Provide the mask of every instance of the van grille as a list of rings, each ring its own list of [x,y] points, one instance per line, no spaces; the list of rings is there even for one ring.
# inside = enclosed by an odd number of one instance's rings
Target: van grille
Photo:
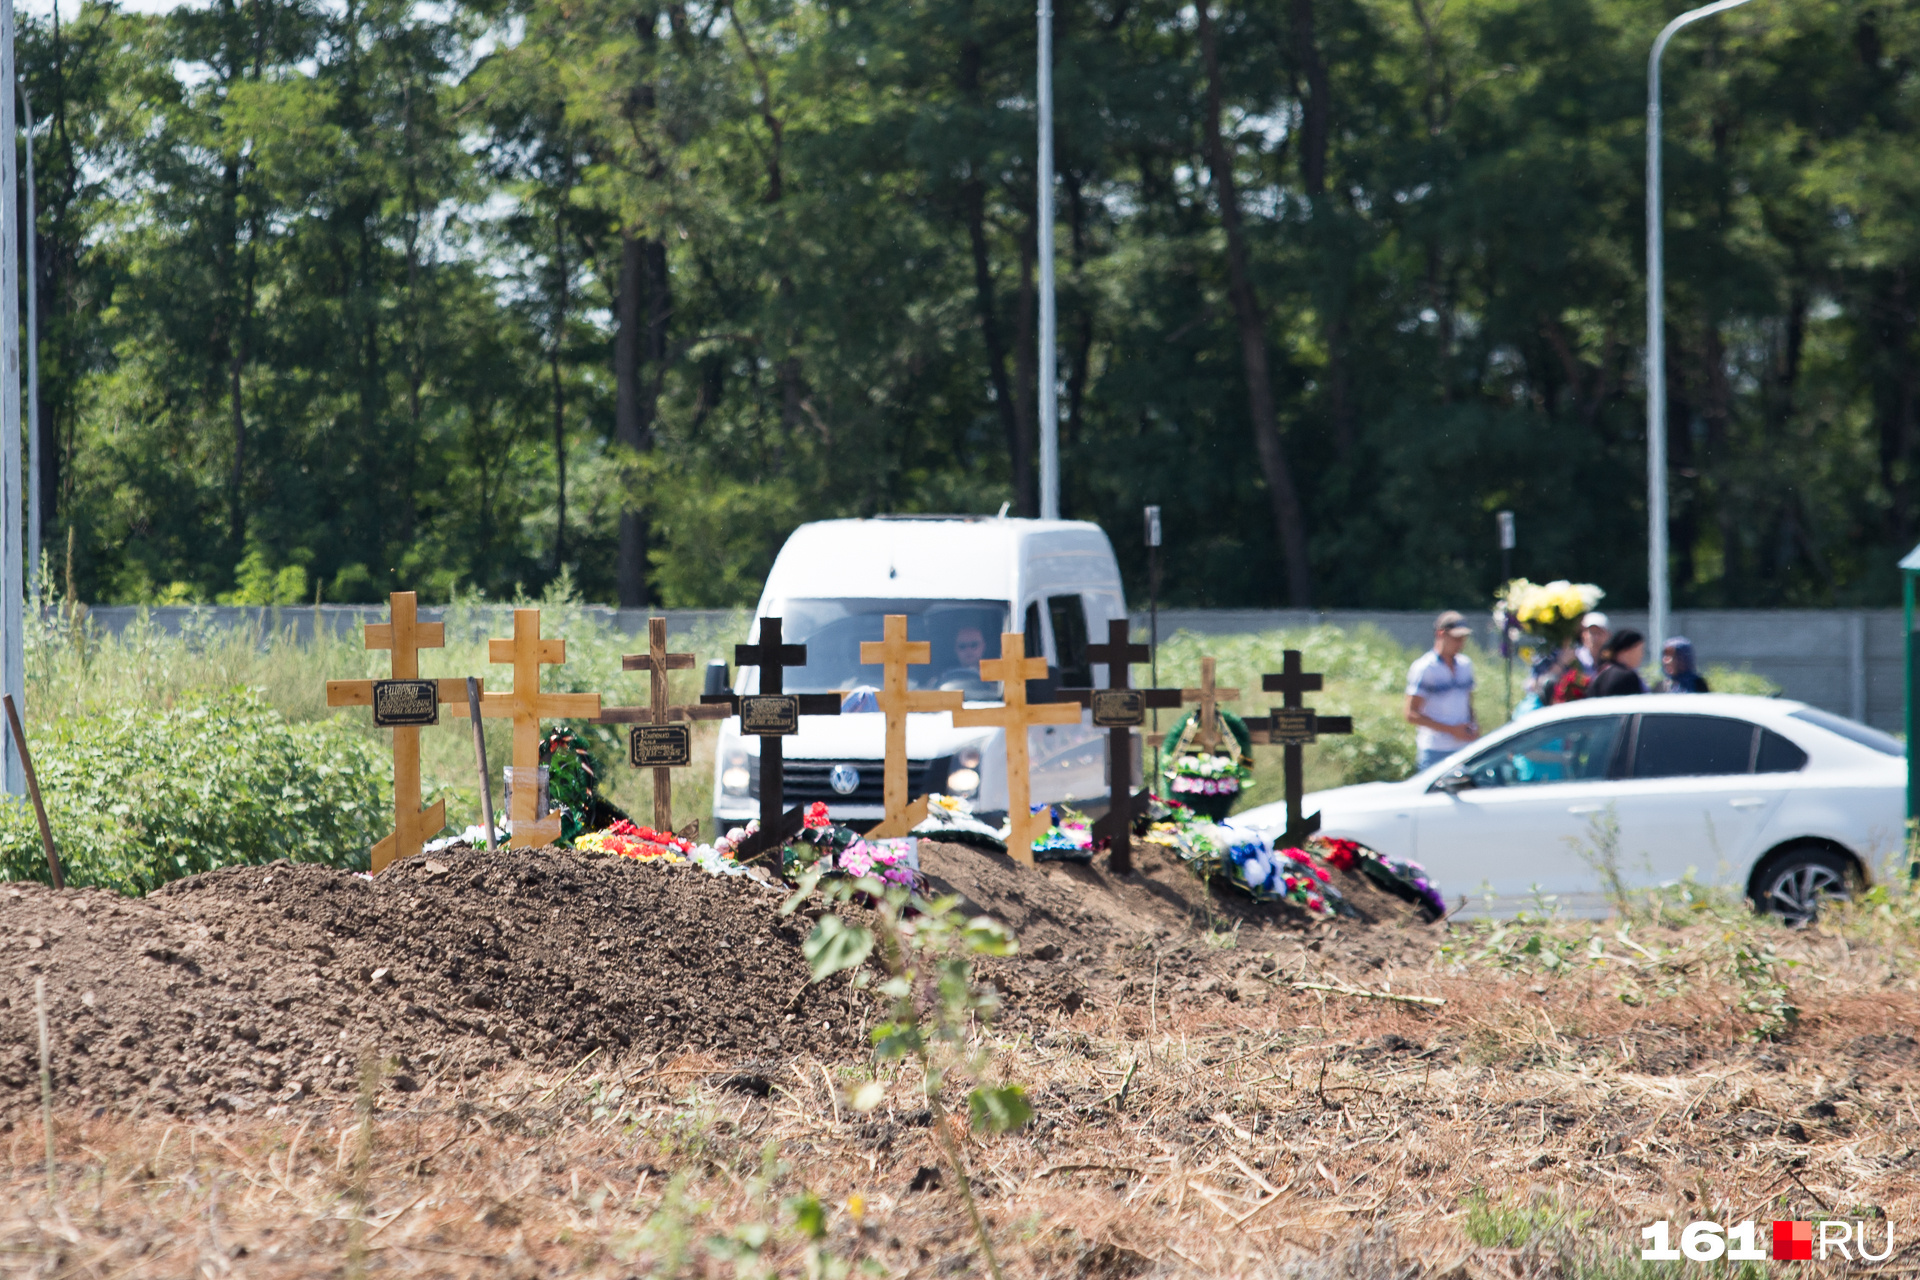
[[[884,764],[878,760],[833,761],[833,760],[783,760],[782,781],[782,799],[787,806],[818,801],[834,804],[879,806],[884,803]],[[936,787],[944,785],[949,769],[948,757],[932,760],[908,760],[908,789],[910,795],[926,794],[931,780]],[[859,771],[860,779],[853,793],[843,796],[834,791],[829,781],[829,774],[835,764],[849,764]],[[750,757],[750,795],[757,800],[760,793],[760,757]]]

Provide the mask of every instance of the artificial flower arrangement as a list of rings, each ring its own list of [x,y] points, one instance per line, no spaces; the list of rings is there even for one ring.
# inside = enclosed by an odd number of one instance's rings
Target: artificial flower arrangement
[[[1380,888],[1420,907],[1430,922],[1446,915],[1448,910],[1445,898],[1421,864],[1407,860],[1389,858],[1355,841],[1315,835],[1309,839],[1309,845],[1326,863],[1341,870],[1356,871]]]
[[[549,802],[562,813],[561,837],[556,843],[564,847],[572,845],[583,835],[628,820],[628,815],[605,799],[600,792],[600,770],[589,748],[572,729],[560,728],[549,733],[540,743],[540,762],[549,770],[548,785]]]
[[[659,860],[672,864],[689,860],[696,846],[694,842],[671,833],[664,833],[621,819],[605,828],[583,834],[574,841],[576,849],[615,854],[643,862]]]
[[[917,838],[869,841],[842,824],[832,822],[825,802],[813,802],[805,812],[801,834],[782,851],[782,873],[791,881],[812,870],[856,878],[871,876],[889,885],[911,886],[918,869]]]
[[[1265,838],[1251,832],[1212,822],[1187,805],[1154,796],[1149,799],[1145,840],[1169,848],[1202,880],[1221,879],[1260,902],[1287,901],[1316,920],[1351,913],[1351,908],[1333,884],[1331,875],[1308,851],[1297,849],[1275,850]]]
[[[1094,845],[1090,824],[1084,814],[1065,804],[1034,804],[1031,811],[1037,814],[1047,810],[1050,820],[1048,831],[1031,846],[1035,862],[1054,862],[1091,863],[1094,856]]]
[[[974,817],[970,804],[962,798],[939,794],[928,795],[927,817],[913,828],[913,834],[923,838],[967,844],[1001,853],[1007,851],[1004,833]]]
[[[1553,652],[1571,645],[1579,633],[1581,619],[1597,607],[1605,592],[1594,584],[1558,580],[1544,584],[1535,584],[1521,577],[1506,583],[1496,592],[1495,623],[1505,636],[1514,626],[1540,640]]]
[[[1245,786],[1252,780],[1251,736],[1241,718],[1224,710],[1217,710],[1218,721],[1228,734],[1222,750],[1210,750],[1198,744],[1199,716],[1189,710],[1170,729],[1165,740],[1163,775],[1171,795],[1216,821],[1224,818]]]

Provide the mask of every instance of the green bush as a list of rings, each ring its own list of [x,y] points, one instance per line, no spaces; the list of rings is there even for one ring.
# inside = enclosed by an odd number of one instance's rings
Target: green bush
[[[175,878],[230,865],[288,858],[365,871],[369,845],[390,827],[390,764],[376,745],[340,718],[295,725],[247,690],[194,697],[166,709],[144,707],[41,721],[30,744],[67,883],[141,894]],[[0,804],[0,876],[12,880],[48,878],[35,817],[26,803]]]

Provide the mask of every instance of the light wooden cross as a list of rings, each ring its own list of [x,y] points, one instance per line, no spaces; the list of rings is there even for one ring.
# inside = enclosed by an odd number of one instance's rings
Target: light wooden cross
[[[397,859],[418,854],[424,842],[445,827],[444,800],[422,810],[419,741],[420,727],[410,725],[393,727],[395,830],[370,848],[371,868],[376,875]],[[444,648],[444,624],[417,622],[417,598],[414,592],[390,593],[390,622],[364,626],[364,645],[367,650],[386,649],[391,652],[391,678],[398,680],[419,679],[418,651],[422,648]],[[326,682],[327,703],[331,707],[374,705],[374,680],[345,680]],[[463,700],[466,692],[464,679],[436,680],[438,698],[451,704]]]
[[[1183,703],[1198,704],[1196,742],[1204,749],[1212,753],[1219,747],[1222,738],[1217,705],[1223,701],[1237,701],[1240,696],[1239,688],[1218,688],[1215,683],[1215,659],[1209,656],[1201,658],[1201,682],[1198,688],[1183,688],[1180,692]]]
[[[723,719],[729,712],[725,706],[669,705],[669,671],[692,669],[696,664],[696,654],[667,652],[667,618],[649,618],[649,648],[646,654],[622,655],[623,671],[649,671],[651,699],[649,707],[605,707],[595,718],[596,722],[656,726],[677,722]],[[654,830],[665,834],[672,831],[671,783],[673,766],[652,768],[654,787]]]
[[[480,701],[483,718],[510,718],[513,723],[513,765],[517,778],[534,779],[539,768],[540,722],[543,718],[592,719],[600,714],[599,693],[541,693],[540,665],[566,662],[565,638],[542,639],[539,609],[514,609],[512,639],[489,639],[489,661],[498,664],[512,664],[515,688],[509,693],[486,693]],[[512,848],[539,847],[559,838],[562,827],[559,813],[535,815],[538,787],[527,782],[514,788],[509,816]],[[465,701],[457,701],[449,707],[457,717],[471,714]]]
[[[907,641],[907,615],[885,615],[882,641],[862,641],[860,656],[862,664],[883,664],[883,679],[875,700],[887,719],[883,771],[885,817],[866,834],[872,838],[907,836],[927,815],[927,797],[923,795],[909,802],[906,732],[909,712],[959,712],[964,704],[961,691],[912,690],[908,687],[907,666],[931,664],[931,644]]]
[[[1023,632],[1002,632],[1000,658],[983,660],[979,665],[982,679],[1002,683],[1002,705],[997,708],[972,708],[953,712],[954,727],[999,726],[1005,730],[1010,831],[1008,845],[1010,854],[1020,862],[1033,866],[1032,844],[1036,836],[1030,798],[1028,727],[1032,725],[1079,723],[1081,709],[1077,703],[1027,704],[1027,679],[1045,679],[1048,669],[1044,657],[1025,658]]]

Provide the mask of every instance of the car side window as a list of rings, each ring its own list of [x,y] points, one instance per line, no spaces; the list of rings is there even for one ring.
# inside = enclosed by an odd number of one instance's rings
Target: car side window
[[[1465,765],[1476,788],[1505,787],[1606,779],[1625,716],[1585,717],[1556,721],[1522,733]]]
[[[1666,714],[1643,714],[1639,719],[1629,776],[1638,779],[1745,774],[1753,771],[1755,739],[1760,727],[1746,721],[1723,716]]]
[[[1088,629],[1083,600],[1078,594],[1050,596],[1047,601],[1049,615],[1052,625],[1060,684],[1066,687],[1090,687],[1093,683],[1088,651]]]
[[[1809,758],[1805,751],[1783,736],[1771,730],[1762,728],[1754,771],[1758,773],[1796,772],[1804,768]]]
[[[1023,645],[1025,658],[1040,657],[1044,655],[1040,608],[1038,600],[1028,603],[1025,610],[1023,623],[1024,633]],[[1009,657],[1013,655],[1000,654],[1001,657]]]

